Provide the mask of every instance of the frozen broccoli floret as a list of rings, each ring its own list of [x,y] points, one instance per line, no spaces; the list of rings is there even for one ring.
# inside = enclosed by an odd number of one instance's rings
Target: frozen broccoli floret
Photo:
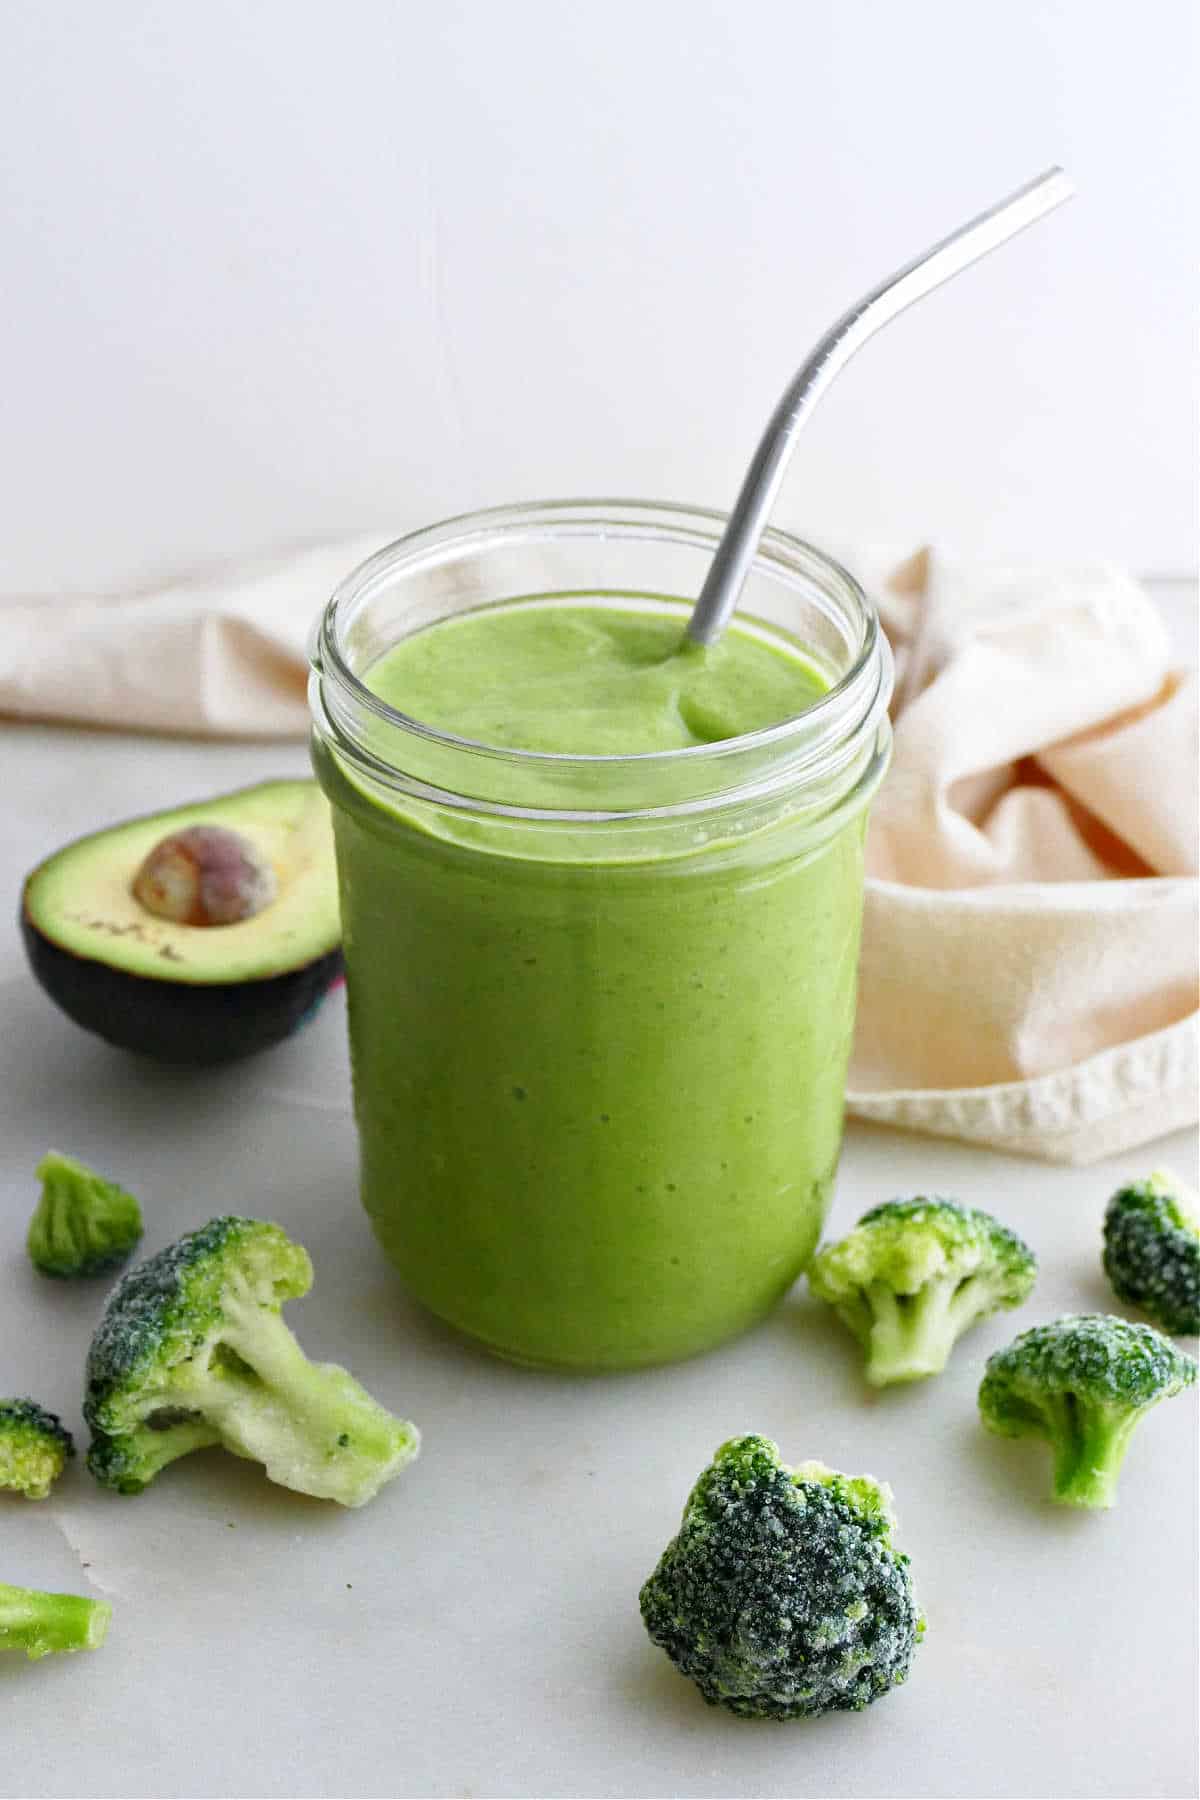
[[[284,1486],[349,1506],[361,1506],[418,1454],[417,1428],[386,1413],[349,1373],[335,1364],[310,1364],[280,1314],[281,1303],[307,1293],[313,1279],[309,1256],[278,1225],[237,1217],[220,1217],[126,1273],[111,1296],[88,1355],[84,1414],[93,1434],[87,1464],[99,1482],[126,1494],[138,1493],[170,1462],[196,1449],[216,1445],[264,1465],[268,1478]]]
[[[986,1212],[938,1196],[888,1201],[866,1212],[849,1235],[821,1250],[807,1271],[811,1291],[831,1305],[866,1350],[866,1379],[875,1387],[925,1378],[942,1371],[957,1339],[973,1325],[999,1309],[1016,1307],[1029,1296],[1037,1276],[1036,1256],[1023,1240]]]
[[[0,1399],[0,1490],[16,1491],[32,1501],[46,1498],[69,1458],[75,1454],[72,1436],[56,1415],[47,1411],[31,1399]]]
[[[1089,1509],[1115,1505],[1117,1480],[1135,1426],[1152,1405],[1183,1390],[1196,1380],[1197,1364],[1157,1330],[1108,1315],[1069,1315],[1027,1331],[989,1358],[978,1398],[983,1424],[1003,1436],[1039,1435],[1048,1440],[1054,1455],[1054,1500]]]
[[[759,1436],[743,1436],[724,1443],[692,1489],[679,1530],[640,1592],[641,1613],[650,1636],[709,1701],[742,1716],[786,1719],[863,1708],[904,1681],[925,1623],[914,1601],[907,1557],[894,1549],[890,1490],[868,1477],[848,1478],[812,1461],[791,1469],[781,1462],[777,1445]]]
[[[31,1661],[55,1653],[97,1648],[103,1643],[111,1616],[109,1603],[75,1595],[44,1592],[0,1583],[0,1651],[23,1652]]]
[[[29,1257],[39,1272],[56,1277],[85,1277],[107,1272],[126,1260],[141,1239],[143,1228],[139,1202],[118,1185],[98,1175],[74,1159],[50,1151],[41,1161],[35,1173],[42,1183],[42,1194],[29,1226],[27,1244]]]
[[[1200,1334],[1200,1226],[1195,1197],[1172,1175],[1161,1171],[1117,1191],[1110,1200],[1105,1213],[1103,1264],[1117,1297],[1145,1312],[1165,1331],[1185,1335]]]

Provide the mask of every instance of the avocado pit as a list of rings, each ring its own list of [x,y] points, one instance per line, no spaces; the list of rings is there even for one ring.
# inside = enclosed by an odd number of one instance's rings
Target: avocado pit
[[[275,898],[279,887],[274,870],[244,835],[225,827],[205,823],[188,827],[160,839],[142,862],[131,885],[135,899],[153,916],[175,923],[203,927],[232,925],[259,915]]]

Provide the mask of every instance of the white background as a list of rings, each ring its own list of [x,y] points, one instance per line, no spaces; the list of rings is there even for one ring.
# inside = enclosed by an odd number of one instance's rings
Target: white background
[[[1117,558],[1144,573],[1184,573],[1194,567],[1195,7],[1181,0],[720,0],[54,0],[0,3],[0,215],[5,361],[0,442],[4,592],[104,588],[150,579],[214,555],[361,527],[407,527],[467,506],[537,495],[608,491],[726,505],[775,393],[832,316],[883,272],[1053,160],[1067,164],[1082,190],[1071,206],[889,328],[826,399],[794,466],[779,519],[826,542],[948,540],[969,551]]]

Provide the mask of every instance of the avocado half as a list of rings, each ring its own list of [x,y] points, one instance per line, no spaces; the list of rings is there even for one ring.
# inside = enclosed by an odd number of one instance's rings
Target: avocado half
[[[68,844],[35,868],[24,883],[21,908],[23,939],[34,975],[51,998],[74,1022],[120,1047],[174,1064],[214,1064],[250,1055],[285,1038],[309,1017],[342,971],[339,910],[332,833],[327,802],[315,781],[279,779],[181,808],[126,821]],[[253,916],[230,924],[197,926],[156,917],[135,898],[131,885],[146,856],[165,837],[197,825],[225,827],[243,837],[273,873],[274,899]]]

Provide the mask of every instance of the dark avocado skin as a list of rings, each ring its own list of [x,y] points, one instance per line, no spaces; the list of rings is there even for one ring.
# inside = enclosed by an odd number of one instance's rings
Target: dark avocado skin
[[[144,978],[71,953],[52,943],[29,921],[22,906],[20,926],[31,969],[46,993],[74,1022],[118,1047],[169,1063],[195,1066],[220,1064],[252,1055],[287,1038],[313,1013],[344,968],[339,947],[295,969],[262,979],[223,984],[189,984]]]

